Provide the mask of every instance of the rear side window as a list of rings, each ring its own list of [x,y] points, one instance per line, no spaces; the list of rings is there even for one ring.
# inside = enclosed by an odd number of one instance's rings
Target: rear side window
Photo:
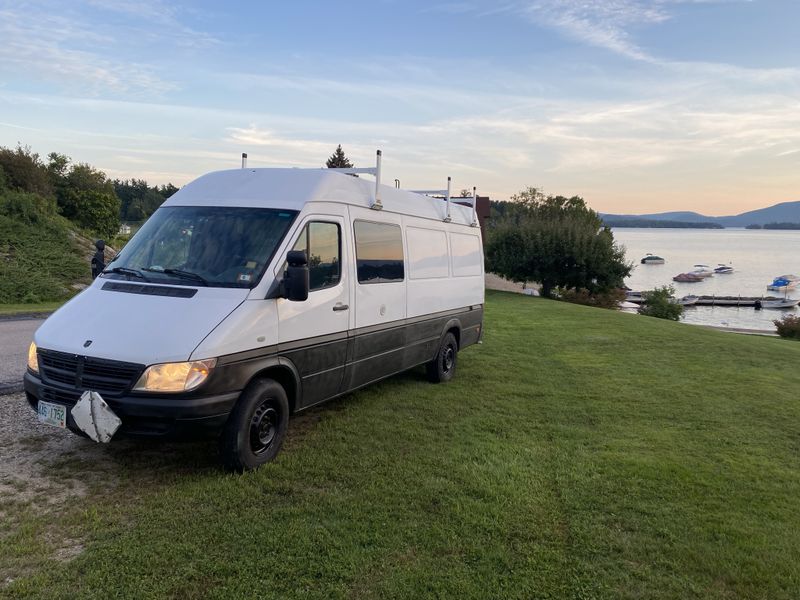
[[[357,276],[359,283],[380,283],[402,281],[404,277],[404,261],[401,228],[396,225],[363,221],[354,221],[354,227],[356,250]]]
[[[303,230],[292,250],[305,251],[308,260],[310,285],[309,291],[321,289],[336,285],[340,280],[341,272],[340,245],[340,232],[338,224],[326,222],[309,222]]]
[[[465,276],[473,276],[482,274],[482,266],[481,245],[478,237],[474,235],[468,235],[456,233],[452,233],[450,237],[451,244],[453,275],[456,277]]]
[[[409,279],[442,278],[448,277],[448,250],[446,234],[442,231],[411,227],[407,227],[406,232],[408,251]]]

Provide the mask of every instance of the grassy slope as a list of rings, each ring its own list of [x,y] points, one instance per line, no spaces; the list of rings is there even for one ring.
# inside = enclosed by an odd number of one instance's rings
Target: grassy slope
[[[127,451],[115,454],[122,482],[116,490],[98,485],[83,507],[73,506],[61,517],[87,540],[85,552],[68,565],[43,560],[36,574],[5,589],[9,595],[173,595],[177,597],[470,597],[791,598],[800,590],[800,457],[799,344],[782,340],[739,336],[673,323],[502,293],[488,294],[485,344],[462,353],[455,382],[432,387],[417,373],[404,374],[294,419],[286,447],[276,463],[241,477],[221,475],[207,450],[143,457]],[[0,559],[14,560],[25,554],[42,523],[30,516]],[[76,467],[89,474],[94,464],[78,462]]]
[[[87,256],[91,254],[86,245],[88,243],[67,220],[58,216],[42,217],[40,222],[30,223],[0,213],[0,305],[8,303],[21,303],[28,304],[62,300],[76,292],[70,286],[76,283],[88,283],[90,279],[90,267]]]

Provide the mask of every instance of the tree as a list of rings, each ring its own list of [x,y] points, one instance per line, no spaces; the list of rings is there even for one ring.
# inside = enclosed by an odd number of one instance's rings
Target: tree
[[[59,181],[65,178],[68,173],[68,168],[71,161],[71,158],[65,155],[54,152],[48,153],[47,169],[53,181],[54,185]]]
[[[673,300],[673,296],[675,291],[672,286],[662,286],[643,294],[644,305],[639,309],[639,314],[669,320],[678,321],[683,313],[684,307]]]
[[[490,270],[514,281],[535,281],[541,284],[541,294],[548,298],[556,287],[572,290],[586,289],[590,294],[603,293],[622,286],[624,278],[630,273],[633,266],[625,261],[624,249],[615,243],[610,229],[604,227],[598,214],[587,206],[581,197],[546,196],[536,188],[529,187],[512,197],[513,201],[490,233],[486,249],[487,262]]]
[[[169,197],[179,190],[171,183],[161,186],[149,186],[145,180],[132,179],[123,181],[118,179],[113,181],[113,187],[121,202],[120,218],[129,221],[141,221],[147,218]]]
[[[96,190],[82,190],[70,189],[64,194],[68,206],[73,207],[73,215],[70,220],[107,238],[113,236],[118,232],[120,224],[119,215],[120,201],[112,192]]]
[[[167,199],[176,193],[180,189],[171,183],[169,183],[161,186],[158,191],[164,199]]]
[[[120,201],[115,192],[113,184],[104,173],[85,163],[80,163],[72,166],[68,173],[63,179],[63,183],[57,187],[57,196],[59,207],[63,215],[78,224],[95,231],[101,235],[109,237],[118,232],[119,224]]]
[[[331,156],[326,162],[327,168],[351,168],[354,166],[351,162],[345,155],[342,149],[341,145],[338,145],[335,151]]]
[[[5,172],[6,184],[9,189],[32,193],[47,197],[53,197],[54,191],[48,171],[38,154],[31,151],[30,147],[18,145],[15,151],[4,147],[0,147],[0,167]]]

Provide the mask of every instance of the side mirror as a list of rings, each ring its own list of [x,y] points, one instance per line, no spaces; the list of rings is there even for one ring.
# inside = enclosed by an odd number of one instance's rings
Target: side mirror
[[[309,271],[307,258],[304,251],[289,251],[287,254],[287,260],[288,266],[283,280],[284,288],[284,297],[291,301],[304,301],[308,298],[309,288]]]

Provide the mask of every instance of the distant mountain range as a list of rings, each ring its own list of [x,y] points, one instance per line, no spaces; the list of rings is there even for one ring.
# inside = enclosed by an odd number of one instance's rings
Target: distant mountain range
[[[678,211],[652,214],[632,215],[604,214],[600,215],[607,224],[622,223],[626,221],[667,221],[685,223],[698,223],[714,224],[724,227],[746,227],[750,225],[764,225],[774,223],[800,223],[800,201],[780,203],[769,207],[746,212],[732,216],[712,217],[689,211]]]

